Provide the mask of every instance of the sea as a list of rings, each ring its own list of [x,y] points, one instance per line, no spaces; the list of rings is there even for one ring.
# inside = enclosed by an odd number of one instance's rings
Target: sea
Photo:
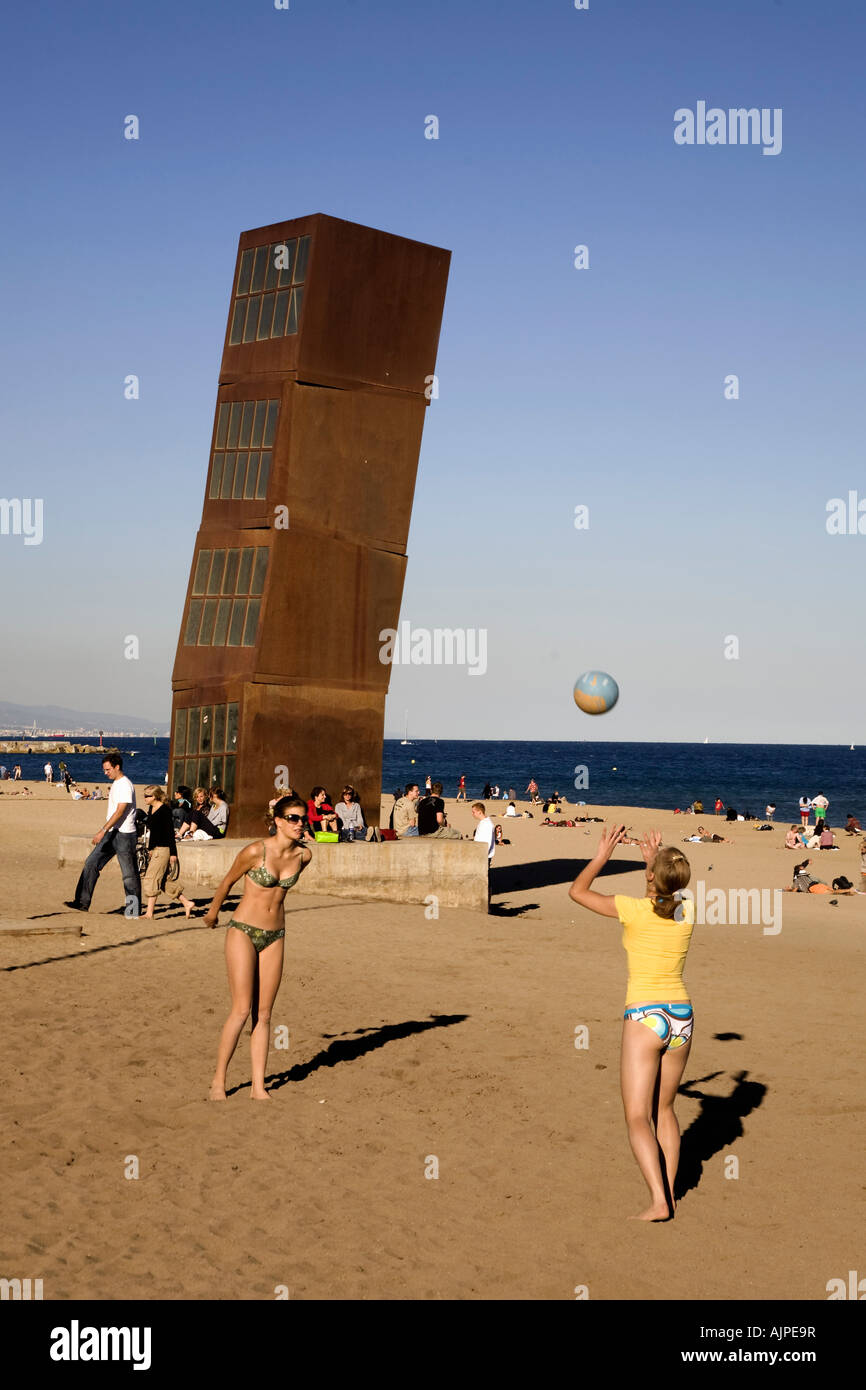
[[[630,805],[669,810],[700,800],[710,814],[717,797],[740,812],[762,817],[767,803],[776,805],[776,822],[797,820],[799,797],[823,794],[831,804],[830,824],[843,822],[847,813],[866,814],[866,748],[831,745],[643,743],[529,741],[413,740],[406,744],[391,738],[384,743],[382,787],[386,796],[413,778],[423,787],[426,775],[443,783],[445,796],[456,796],[458,778],[465,774],[468,798],[479,799],[488,780],[506,792],[512,787],[522,799],[530,778],[535,778],[543,794],[557,791],[572,804],[581,801],[593,806]],[[168,767],[169,739],[146,736],[105,739],[105,744],[119,749],[124,757],[124,769],[136,783],[163,783]],[[93,754],[0,754],[0,762],[10,768],[19,761],[26,779],[42,779],[44,761],[65,761],[73,778],[83,783],[104,783],[100,750],[95,741]],[[342,788],[335,786],[328,789],[337,798]]]

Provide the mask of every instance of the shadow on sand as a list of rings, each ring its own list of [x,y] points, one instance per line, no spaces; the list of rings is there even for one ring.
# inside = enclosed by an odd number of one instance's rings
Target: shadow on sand
[[[702,1109],[682,1135],[679,1165],[675,1185],[675,1197],[679,1199],[699,1185],[702,1176],[704,1164],[744,1135],[742,1120],[762,1104],[768,1088],[761,1083],[747,1080],[748,1072],[744,1070],[733,1076],[734,1088],[727,1096],[717,1096],[695,1088],[725,1074],[717,1072],[680,1086],[678,1094],[700,1100]]]
[[[490,885],[492,894],[501,895],[523,890],[532,890],[550,886],[570,884],[590,860],[585,856],[580,858],[554,859],[515,865],[495,865],[491,868]],[[619,860],[607,862],[597,878],[623,875],[646,869],[644,859],[632,861]]]

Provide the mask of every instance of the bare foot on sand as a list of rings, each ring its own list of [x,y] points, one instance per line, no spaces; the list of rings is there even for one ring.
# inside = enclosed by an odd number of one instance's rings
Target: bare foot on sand
[[[667,1202],[662,1201],[652,1205],[646,1210],[635,1217],[629,1218],[634,1220],[653,1221],[666,1221],[672,1218],[673,1213],[669,1210]]]
[[[216,1082],[212,1082],[209,1093],[208,1099],[214,1101],[226,1101],[227,1098],[224,1086],[220,1086]]]
[[[250,1099],[257,1100],[270,1101],[271,1099],[269,1093],[265,1090],[260,1091],[252,1090]]]

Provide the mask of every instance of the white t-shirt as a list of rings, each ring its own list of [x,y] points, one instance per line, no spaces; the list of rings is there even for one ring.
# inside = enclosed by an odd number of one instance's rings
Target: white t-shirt
[[[135,791],[132,783],[127,777],[122,775],[112,782],[109,790],[108,801],[108,820],[122,803],[131,803],[129,812],[125,818],[113,828],[119,833],[131,833],[135,831],[135,818],[136,804]]]
[[[511,817],[517,817],[519,813],[517,811],[516,807],[510,804],[505,813],[506,816]]]
[[[474,840],[484,842],[489,845],[488,861],[492,860],[495,850],[495,830],[494,823],[490,817],[485,817],[478,822],[474,836]]]

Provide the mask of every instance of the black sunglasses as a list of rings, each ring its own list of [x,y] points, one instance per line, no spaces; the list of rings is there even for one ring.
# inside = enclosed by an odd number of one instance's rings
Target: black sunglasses
[[[304,816],[296,813],[289,813],[281,818],[291,823],[302,823],[304,819]]]

